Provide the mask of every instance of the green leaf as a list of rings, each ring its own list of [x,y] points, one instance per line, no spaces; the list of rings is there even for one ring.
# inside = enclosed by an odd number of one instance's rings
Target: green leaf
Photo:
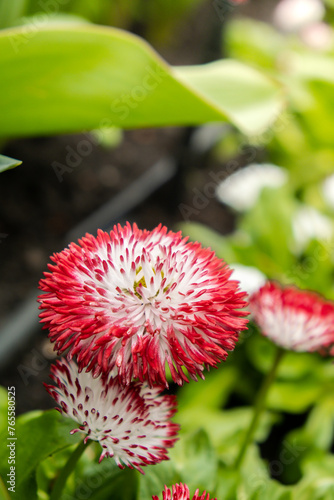
[[[292,500],[292,488],[288,487],[282,485],[276,481],[272,480],[267,480],[264,484],[260,486],[259,490],[254,493],[250,498],[250,500]]]
[[[0,172],[13,168],[21,164],[23,163],[20,160],[16,160],[6,156],[0,155]]]
[[[145,475],[141,475],[138,479],[137,500],[148,499],[152,499],[152,495],[158,495],[160,499],[165,485],[170,486],[180,482],[181,478],[179,474],[175,469],[175,465],[173,461],[165,461],[152,467],[147,467],[145,470]]]
[[[15,23],[18,18],[24,14],[26,8],[27,0],[0,0],[0,29],[11,26]]]
[[[79,16],[74,14],[64,13],[54,13],[51,15],[40,15],[26,16],[21,18],[15,23],[15,27],[25,26],[27,30],[35,29],[36,22],[38,22],[39,29],[44,26],[48,27],[49,25],[61,24],[87,24],[88,22],[87,20]]]
[[[223,366],[215,370],[213,370],[206,374],[205,381],[191,382],[185,385],[179,390],[178,395],[179,404],[178,405],[179,411],[187,409],[204,407],[207,408],[214,408],[219,409],[224,405],[229,395],[233,389],[235,380],[238,375],[238,372],[234,366]]]
[[[225,458],[227,464],[232,463],[239,447],[242,438],[249,424],[253,413],[253,409],[248,407],[235,408],[224,410],[219,410],[207,408],[201,406],[196,408],[189,408],[179,411],[177,415],[177,422],[180,423],[182,431],[186,432],[197,431],[202,429],[207,433],[215,447]],[[264,441],[277,418],[273,415],[269,413],[265,413],[262,418],[256,432],[256,440],[260,442]]]
[[[138,487],[138,482],[140,473],[138,471],[127,468],[124,470],[120,470],[117,466],[118,472],[113,466],[108,468],[107,473],[103,473],[99,468],[100,464],[95,464],[97,465],[95,473],[89,475],[81,480],[74,493],[74,497],[69,495],[69,498],[88,498],[91,500],[135,500]]]
[[[6,486],[5,485],[3,480],[0,476],[0,499],[3,500],[10,500],[10,496]]]
[[[320,451],[315,451],[306,457],[303,462],[303,467],[304,477],[296,486],[294,492],[293,500],[331,500],[334,496],[334,480],[333,476],[334,464],[334,459],[333,455],[326,454]]]
[[[69,431],[75,427],[73,421],[68,418],[62,416],[54,410],[44,412],[38,411],[25,414],[18,418],[16,422],[16,474],[16,485],[15,498],[22,500],[33,500],[37,498],[36,470],[40,462],[52,454],[64,448],[79,442],[82,438],[79,433],[71,436]],[[8,471],[8,454],[0,457],[0,475],[5,478]],[[0,438],[3,443],[8,440],[6,431]]]
[[[227,25],[225,36],[226,50],[230,56],[240,60],[246,61],[255,66],[261,66],[273,70],[276,66],[277,62],[277,58],[285,47],[286,43],[285,38],[267,23],[257,21],[249,19],[235,19]]]
[[[5,30],[0,35],[0,62],[1,68],[0,89],[0,137],[21,136],[72,132],[111,126],[126,128],[153,126],[184,125],[230,120],[246,133],[257,134],[271,124],[282,108],[281,87],[260,73],[240,63],[224,60],[201,66],[172,68],[159,57],[146,42],[135,36],[117,29],[89,25],[63,26],[37,27],[32,32],[23,27]]]
[[[295,380],[297,381],[310,374],[314,374],[316,370],[320,370],[323,365],[323,359],[315,353],[299,353],[287,351],[282,359],[278,369],[278,378],[286,380]],[[257,333],[250,337],[245,345],[246,351],[250,362],[262,373],[267,373],[272,366],[277,349],[277,346],[271,341],[262,335]]]
[[[207,95],[217,108],[221,107],[223,101],[224,111],[231,121],[242,130],[251,136],[255,133],[253,126],[256,124],[256,129],[263,132],[268,126],[268,116],[273,116],[277,117],[281,110],[281,108],[277,100],[278,95],[273,95],[272,88],[260,73],[252,68],[245,66],[234,60],[226,60],[209,64],[205,66],[206,72],[203,71],[203,66],[191,66],[174,69],[181,78],[191,86],[196,88],[202,95]],[[225,77],[221,78],[223,69]],[[275,85],[274,80],[271,85]]]
[[[183,435],[174,448],[170,452],[170,457],[175,468],[178,472],[182,482],[188,485],[190,491],[195,491],[198,487],[200,491],[207,490],[212,490],[215,486],[218,467],[218,459],[212,443],[207,433],[202,428],[194,433]]]
[[[7,388],[0,386],[0,434],[1,434],[6,431],[7,425],[7,419],[8,399],[8,393]]]
[[[239,228],[246,233],[250,237],[251,241],[250,247],[253,247],[253,253],[248,257],[254,259],[248,263],[258,268],[268,276],[277,278],[282,272],[291,268],[294,258],[291,254],[289,247],[292,237],[291,218],[296,206],[296,202],[291,195],[290,187],[285,185],[278,189],[264,188],[257,202],[248,213],[247,212],[241,221]]]
[[[330,396],[317,402],[317,404],[312,409],[304,426],[301,428],[296,429],[289,434],[288,441],[295,442],[306,450],[308,451],[316,449],[326,451],[330,451],[333,442],[334,416],[334,399]]]
[[[295,383],[291,383],[290,381],[277,381],[272,385],[268,394],[267,403],[268,408],[293,413],[301,413],[305,411],[310,407],[314,405],[323,392],[323,388],[319,385],[319,381],[315,380],[313,377],[309,376]]]
[[[189,236],[190,240],[199,242],[205,247],[209,247],[215,252],[218,257],[223,259],[230,264],[236,262],[236,256],[229,242],[229,238],[220,234],[212,229],[202,224],[198,223],[188,222],[178,224],[178,228],[184,233],[182,234]]]
[[[239,471],[232,469],[228,468],[223,464],[219,464],[217,475],[217,485],[215,490],[215,494],[218,500],[234,500],[237,498],[236,495],[237,488],[240,481],[240,475]],[[211,494],[210,498],[213,496]]]
[[[69,477],[67,481],[62,495],[62,499],[67,500],[81,498],[88,498],[91,500],[103,500],[111,498],[114,500],[135,500],[137,484],[137,478],[140,474],[137,471],[128,469],[122,470],[118,467],[112,458],[107,458],[98,464],[97,458],[100,454],[101,450],[100,444],[96,442],[90,442],[87,452],[81,457],[73,472]],[[62,450],[42,461],[37,471],[38,494],[40,499],[44,499],[50,492],[55,477],[66,463],[69,457],[73,452],[73,446]]]
[[[243,463],[241,467],[241,481],[239,481],[238,493],[236,497],[241,499],[246,498],[250,500],[265,500],[269,499],[274,500],[290,500],[291,498],[290,488],[284,486],[270,478],[270,467],[261,457],[259,448],[253,444],[248,449]]]

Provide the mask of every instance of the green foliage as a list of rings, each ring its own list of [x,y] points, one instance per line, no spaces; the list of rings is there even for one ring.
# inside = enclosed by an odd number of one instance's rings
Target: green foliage
[[[333,470],[334,464],[333,455],[324,454],[323,452],[315,452],[304,461],[303,468],[305,473],[304,477],[296,487],[294,493],[293,500],[330,500],[334,494],[334,489]]]
[[[86,19],[94,23],[105,25],[115,26],[130,30],[135,25],[139,26],[142,32],[145,32],[145,38],[159,42],[164,41],[169,41],[172,36],[174,30],[177,29],[180,19],[184,18],[200,4],[204,0],[179,0],[177,4],[164,0],[157,0],[154,2],[143,2],[140,0],[96,0],[93,2],[90,0],[68,0],[52,2],[43,2],[39,0],[27,0],[27,4],[26,9],[28,14],[33,17],[47,14],[50,17],[64,13],[70,13],[81,16]]]
[[[151,499],[153,495],[158,495],[160,497],[165,484],[170,485],[180,482],[180,476],[175,467],[174,461],[166,461],[168,462],[163,462],[145,471],[145,475],[141,475],[138,480],[138,487],[136,500],[140,500],[143,498],[147,498]]]
[[[202,490],[207,489],[212,490],[215,485],[218,462],[217,457],[212,442],[206,432],[200,429],[192,434],[183,435],[171,452],[171,458],[175,468],[178,472],[182,482],[187,484],[192,491],[198,488]]]
[[[0,0],[0,29],[6,28],[10,26],[14,25],[18,18],[19,18],[24,14],[27,4],[28,0],[12,0],[9,2],[6,0]]]
[[[239,214],[236,231],[226,236],[221,235],[199,224],[191,223],[181,223],[179,228],[192,239],[212,248],[215,252],[229,264],[240,263],[244,265],[259,268],[268,278],[278,280],[286,284],[293,284],[301,288],[315,290],[330,299],[334,298],[333,269],[332,259],[334,244],[333,237],[324,241],[310,238],[303,249],[294,230],[293,225],[300,209],[305,206],[295,197],[290,184],[277,189],[265,187],[256,203],[245,214]]]
[[[0,155],[0,172],[13,168],[23,163],[21,161],[13,159],[3,155]]]
[[[71,436],[70,431],[73,427],[73,421],[67,418],[62,417],[58,412],[52,410],[47,412],[36,411],[25,414],[18,418],[16,422],[16,452],[17,456],[16,469],[16,490],[14,498],[19,498],[23,500],[30,500],[37,499],[37,491],[36,470],[40,463],[52,454],[57,452],[78,442],[82,439],[78,434]],[[0,457],[0,474],[4,479],[8,471],[8,454],[6,453]],[[1,442],[6,442],[8,436],[7,429],[1,434]]]
[[[8,394],[6,389],[5,388],[0,386],[0,434],[2,434],[5,430],[7,426],[7,398],[8,398],[7,394]]]
[[[221,61],[197,67],[171,68],[141,39],[120,30],[84,25],[54,27],[50,25],[28,32],[24,27],[3,31],[0,35],[0,60],[2,68],[2,76],[0,80],[1,98],[0,136],[5,137],[42,134],[62,133],[116,126],[123,128],[136,127],[197,124],[212,121],[230,120],[247,133],[261,130],[274,120],[282,107],[282,96],[278,86],[261,74],[242,64],[232,61]],[[227,86],[234,91],[225,92]],[[239,103],[239,95],[243,96]]]
[[[237,19],[228,24],[225,41],[230,56],[266,71],[284,85],[288,101],[288,115],[281,117],[280,126],[273,128],[266,146],[270,158],[277,164],[283,165],[291,170],[291,180],[294,185],[304,187],[308,186],[332,172],[334,155],[331,136],[333,109],[332,98],[334,82],[333,63],[333,51],[314,51],[294,35],[284,36],[267,24],[248,19]],[[328,25],[328,29],[333,33],[333,28]]]

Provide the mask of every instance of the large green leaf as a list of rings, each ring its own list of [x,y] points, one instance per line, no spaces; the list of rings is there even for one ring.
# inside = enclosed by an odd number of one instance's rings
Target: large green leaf
[[[229,120],[246,133],[253,134],[260,133],[274,121],[282,107],[281,87],[262,74],[236,61],[224,60],[200,66],[172,68],[157,55],[147,43],[135,36],[117,29],[87,25],[50,25],[32,29],[21,27],[5,30],[0,35],[0,63],[1,67],[0,88],[0,136],[5,137],[72,132],[114,125],[123,128],[196,124]]]
[[[38,411],[25,414],[17,419],[16,424],[16,448],[16,461],[15,465],[16,469],[16,488],[14,498],[22,500],[34,500],[37,496],[37,488],[35,472],[40,462],[52,454],[64,448],[79,442],[83,438],[78,434],[70,435],[70,431],[75,426],[72,420],[61,416],[58,412],[52,410],[43,412]],[[4,479],[8,473],[8,453],[4,453],[0,458],[0,474]],[[6,431],[0,438],[2,442],[6,442],[7,434]]]

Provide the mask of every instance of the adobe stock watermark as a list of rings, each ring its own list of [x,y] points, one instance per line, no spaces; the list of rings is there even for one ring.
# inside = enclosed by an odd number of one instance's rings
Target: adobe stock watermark
[[[248,486],[264,492],[268,486],[268,475],[272,478],[277,478],[282,475],[286,466],[288,466],[295,462],[308,448],[297,443],[296,440],[292,443],[286,440],[282,441],[282,448],[277,459],[271,461],[266,464],[263,470],[260,470],[251,474],[247,477],[246,488]]]
[[[35,35],[38,30],[42,27],[49,23],[53,16],[59,13],[61,7],[69,3],[70,0],[39,0],[37,4],[41,11],[28,18],[26,18],[28,21],[20,27],[20,31],[14,34],[9,37],[13,50],[17,54],[22,46],[27,44]]]
[[[321,263],[327,260],[333,255],[334,251],[334,241],[331,239],[321,241],[319,245],[313,251],[312,255],[305,256],[301,261],[293,265],[291,269],[284,274],[284,281],[288,283],[295,284],[297,280],[303,280],[308,279],[310,275],[315,273],[319,267],[320,263]]]
[[[48,361],[36,348],[30,349],[30,358],[27,364],[20,364],[16,367],[25,386],[29,385],[31,377],[35,377],[48,366]]]
[[[51,163],[53,169],[59,182],[63,182],[63,177],[65,173],[71,173],[81,165],[85,158],[87,158],[93,151],[95,146],[97,146],[100,142],[98,138],[92,134],[86,133],[84,138],[79,141],[74,147],[67,145],[65,148],[66,153],[65,158],[63,162],[57,161],[56,160]]]
[[[127,119],[131,112],[143,103],[148,96],[158,87],[166,76],[165,72],[159,65],[147,65],[145,68],[145,73],[140,84],[136,85],[127,93],[122,94],[111,102],[110,107],[111,114],[119,115],[116,126],[120,126],[119,121],[123,121]],[[94,147],[98,146],[101,142],[101,137],[104,129],[115,126],[115,122],[110,118],[103,118],[100,122],[95,134],[86,133],[84,138],[79,141],[74,148],[68,144],[65,148],[66,151],[65,160],[62,162],[54,160],[51,164],[59,182],[63,181],[64,174],[72,172],[79,167],[82,163],[93,151]]]
[[[287,114],[283,115],[279,115],[273,125],[262,134],[253,137],[254,144],[246,143],[241,145],[236,156],[242,156],[242,160],[233,159],[228,162],[221,171],[215,172],[212,171],[208,174],[211,180],[204,185],[201,189],[195,188],[192,189],[193,196],[190,204],[180,203],[178,207],[184,221],[189,222],[192,216],[196,216],[209,205],[210,201],[216,197],[217,188],[221,182],[229,182],[229,176],[238,170],[243,165],[247,166],[255,160],[259,147],[264,147],[273,137],[275,133],[284,130],[291,117]]]
[[[104,468],[102,463],[98,467],[93,475],[89,475],[81,479],[79,479],[73,496],[67,493],[63,493],[62,500],[88,500],[98,488],[99,488],[109,479],[111,482],[110,465],[106,464]]]
[[[133,87],[130,92],[122,94],[119,98],[114,99],[111,104],[111,111],[119,116],[120,120],[124,120],[128,117],[132,110],[137,108],[162,82],[165,77],[166,79],[167,73],[158,65],[147,65],[145,68],[145,74],[142,79],[141,83]]]
[[[222,181],[228,182],[229,176],[239,169],[242,164],[236,160],[229,160],[223,170],[217,172],[211,171],[208,174],[211,180],[204,185],[201,190],[197,188],[192,189],[193,196],[192,199],[191,204],[180,203],[178,207],[183,219],[187,222],[189,222],[192,215],[197,215],[209,205],[210,201],[216,197],[217,188]],[[250,145],[243,145],[240,150],[240,153],[247,154],[247,162],[250,163],[255,159],[257,150],[256,148]]]
[[[212,5],[218,16],[220,21],[223,22],[229,14],[235,10],[235,8],[242,4],[247,2],[247,0],[213,0]]]
[[[236,7],[236,4],[228,0],[213,0],[212,5],[220,21],[223,22],[231,12],[233,12]]]

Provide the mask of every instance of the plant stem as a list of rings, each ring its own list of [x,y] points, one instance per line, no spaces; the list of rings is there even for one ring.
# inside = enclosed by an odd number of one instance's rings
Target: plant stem
[[[88,445],[85,445],[83,439],[74,450],[57,478],[50,496],[50,500],[57,500],[61,499],[62,492],[66,482],[68,478],[73,471],[78,461]]]
[[[261,415],[264,409],[268,392],[271,385],[275,378],[279,364],[285,352],[282,348],[278,347],[276,353],[273,364],[271,368],[265,377],[260,388],[255,401],[253,416],[248,429],[245,436],[240,448],[239,453],[234,464],[234,466],[236,469],[240,467],[244,458],[247,449],[252,440],[258,424]]]

